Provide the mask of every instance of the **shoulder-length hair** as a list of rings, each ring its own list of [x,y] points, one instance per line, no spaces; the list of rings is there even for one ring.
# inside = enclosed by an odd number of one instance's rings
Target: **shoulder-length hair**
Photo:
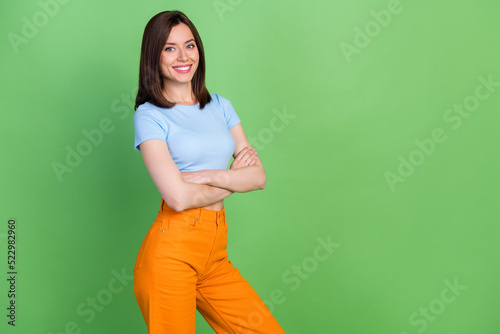
[[[173,27],[181,23],[186,24],[189,28],[194,37],[199,53],[199,64],[191,82],[193,92],[197,99],[201,109],[212,100],[205,84],[205,61],[203,44],[196,28],[186,15],[178,10],[161,12],[152,17],[145,27],[142,43],[140,61],[138,93],[137,94],[135,104],[135,111],[142,103],[149,102],[161,108],[171,108],[176,104],[166,100],[162,93],[163,85],[160,69],[160,56],[166,41]]]

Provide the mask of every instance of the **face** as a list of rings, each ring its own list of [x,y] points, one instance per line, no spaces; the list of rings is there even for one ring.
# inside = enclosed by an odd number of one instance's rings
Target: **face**
[[[198,66],[199,60],[199,52],[194,37],[189,28],[186,24],[181,23],[172,28],[162,52],[160,56],[160,68],[164,82],[165,80],[177,83],[187,83],[191,81]]]

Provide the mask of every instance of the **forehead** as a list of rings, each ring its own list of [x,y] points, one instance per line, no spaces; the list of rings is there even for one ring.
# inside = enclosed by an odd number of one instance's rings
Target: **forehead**
[[[191,31],[187,25],[183,23],[180,23],[172,28],[166,42],[170,43],[183,44],[187,41],[191,39],[195,39]]]

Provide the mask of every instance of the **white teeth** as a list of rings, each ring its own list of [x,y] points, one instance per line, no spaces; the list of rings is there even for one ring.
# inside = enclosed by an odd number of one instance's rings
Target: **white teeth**
[[[184,71],[189,69],[190,67],[191,66],[187,66],[185,67],[173,67],[176,69]]]

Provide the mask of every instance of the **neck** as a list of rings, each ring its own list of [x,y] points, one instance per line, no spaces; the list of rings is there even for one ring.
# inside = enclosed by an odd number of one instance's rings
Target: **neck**
[[[164,83],[163,94],[168,101],[178,104],[182,104],[191,105],[197,103],[195,95],[193,94],[191,81],[186,83],[182,83],[170,81],[165,80]]]

